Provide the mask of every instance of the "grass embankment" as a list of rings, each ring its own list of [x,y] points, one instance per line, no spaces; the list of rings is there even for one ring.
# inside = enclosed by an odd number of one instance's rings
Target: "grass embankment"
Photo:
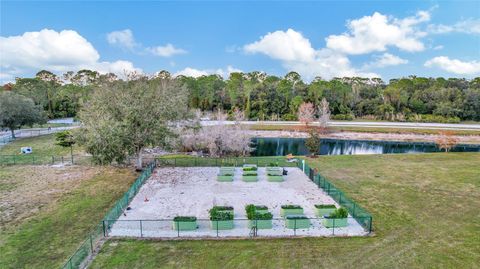
[[[480,262],[480,168],[480,153],[436,153],[435,154],[350,156],[322,156],[309,162],[346,193],[373,214],[375,233],[375,237],[357,238],[323,238],[252,240],[193,241],[170,241],[110,240],[103,248],[90,268],[288,268],[476,268]]]
[[[70,160],[70,148],[56,145],[55,134],[50,134],[41,136],[25,138],[20,138],[0,147],[0,164],[23,164],[48,164],[52,162],[52,155],[57,162],[62,156],[66,160]],[[85,153],[81,147],[74,145],[73,148],[73,154],[78,158],[85,155]],[[20,154],[21,147],[32,147],[32,154]]]
[[[114,203],[130,186],[137,175],[130,170],[108,167],[98,167],[77,166],[58,168],[43,166],[25,166],[20,165],[0,168],[0,188],[2,224],[0,247],[0,268],[57,268],[61,266],[83,241],[88,232],[99,222],[107,211]],[[52,150],[45,149],[45,152],[52,152]]]
[[[438,134],[446,130],[434,129],[428,129],[406,128],[393,128],[371,127],[338,127],[334,126],[329,128],[335,132],[348,132],[371,133],[383,133],[406,134],[421,134],[432,135]],[[297,125],[272,125],[254,124],[252,125],[248,125],[250,130],[275,131],[300,131],[305,130],[305,127]],[[480,135],[480,131],[466,130],[448,130],[450,134],[467,136],[472,135]]]

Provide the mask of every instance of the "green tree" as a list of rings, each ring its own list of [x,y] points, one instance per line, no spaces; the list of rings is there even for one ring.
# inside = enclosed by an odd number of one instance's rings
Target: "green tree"
[[[35,105],[32,99],[16,94],[12,92],[4,91],[6,92],[0,92],[0,127],[5,128],[5,127],[10,129],[13,138],[15,138],[14,130],[18,129],[25,125],[31,126],[36,123],[45,123],[46,120],[43,109],[39,106]]]
[[[313,158],[317,153],[321,143],[321,139],[319,134],[312,128],[309,132],[309,136],[305,141],[305,145],[310,153]]]
[[[142,150],[146,147],[155,147],[170,148],[173,144],[173,138],[177,135],[174,129],[178,121],[186,118],[188,113],[187,104],[187,90],[176,81],[171,79],[163,79],[159,78],[150,80],[146,78],[140,78],[132,81],[118,81],[100,86],[94,93],[89,102],[85,105],[80,114],[80,118],[84,126],[81,135],[81,141],[85,146],[86,151],[92,154],[95,162],[102,163],[110,163],[114,161],[122,163],[130,156],[135,156],[137,169],[142,167]]]
[[[70,147],[71,153],[71,160],[72,164],[74,163],[73,154],[73,146],[76,142],[73,135],[70,131],[66,130],[64,131],[63,131],[56,133],[56,144],[63,147]]]

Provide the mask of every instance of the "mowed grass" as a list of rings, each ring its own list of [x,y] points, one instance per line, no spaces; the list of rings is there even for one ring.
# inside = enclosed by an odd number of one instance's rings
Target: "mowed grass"
[[[163,241],[125,239],[109,240],[94,261],[91,268],[478,268],[480,261],[480,153],[437,153],[429,154],[350,156],[324,156],[307,161],[373,214],[375,235],[371,237],[345,238],[312,238],[288,239]]]
[[[0,164],[13,164],[15,157],[15,164],[29,164],[33,163],[38,164],[46,164],[51,163],[53,155],[57,160],[63,156],[65,160],[70,160],[70,147],[63,147],[56,145],[55,134],[50,134],[34,137],[24,138],[20,138],[0,147],[0,158]],[[82,148],[77,145],[73,145],[73,152],[75,156],[83,155],[85,154]],[[21,154],[21,147],[32,147],[32,154]]]
[[[408,128],[402,128],[368,127],[346,126],[344,127],[334,126],[329,128],[335,132],[347,132],[370,133],[383,133],[406,134],[411,134],[434,135],[439,134],[446,130],[434,129]],[[298,125],[274,125],[254,124],[252,125],[248,125],[249,129],[253,130],[276,131],[304,131],[306,127]],[[480,135],[480,131],[470,130],[448,130],[450,134],[465,136],[476,136]]]
[[[137,175],[130,170],[111,167],[97,167],[87,169],[99,169],[91,178],[82,179],[78,186],[64,193],[43,207],[35,214],[18,223],[7,224],[0,237],[0,268],[59,268],[77,248],[91,229],[100,221],[108,210],[123,194],[133,182]],[[33,168],[35,166],[18,166],[3,167],[1,175],[7,176],[13,174],[20,176],[28,174],[23,172]],[[10,185],[1,191],[15,192],[26,179],[17,184]],[[29,180],[35,181],[35,175],[30,175]],[[55,188],[52,181],[51,188]],[[15,174],[15,170],[20,171]]]

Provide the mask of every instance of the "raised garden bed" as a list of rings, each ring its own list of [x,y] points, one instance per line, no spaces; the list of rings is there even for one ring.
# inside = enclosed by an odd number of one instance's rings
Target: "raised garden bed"
[[[232,182],[234,179],[234,175],[232,174],[227,174],[225,175],[218,175],[217,177],[217,181],[222,182]]]
[[[332,204],[316,204],[315,207],[315,212],[317,217],[322,217],[327,216],[334,212],[336,210],[336,206]]]
[[[281,208],[281,212],[280,212],[282,217],[285,217],[289,215],[303,215],[304,212],[302,207],[298,205],[282,205]]]
[[[327,228],[347,227],[348,225],[348,211],[344,208],[342,207],[337,209],[329,215],[325,217],[323,221],[323,225]]]
[[[286,228],[293,229],[306,229],[310,228],[310,221],[306,216],[300,215],[290,215],[288,216],[287,216],[285,221],[286,225]]]
[[[282,182],[284,181],[284,177],[281,175],[267,175],[267,180],[270,182]]]
[[[219,175],[233,175],[235,172],[235,167],[221,167],[219,171]]]
[[[174,230],[185,231],[189,231],[196,230],[198,227],[197,222],[197,218],[193,216],[178,216],[173,219],[172,227]]]
[[[258,181],[258,177],[255,173],[255,175],[244,175],[242,176],[242,180],[245,182],[254,182]]]
[[[223,206],[215,206],[208,212],[210,213],[211,227],[214,230],[222,230],[233,229],[234,227],[234,221],[233,223],[234,216],[233,211],[233,207]]]
[[[248,227],[251,228],[255,227],[258,229],[272,229],[273,225],[272,226],[272,221],[273,215],[269,212],[268,211],[268,207],[264,206],[256,206],[252,204],[248,204],[245,208],[247,214],[247,218],[249,219],[248,223]]]

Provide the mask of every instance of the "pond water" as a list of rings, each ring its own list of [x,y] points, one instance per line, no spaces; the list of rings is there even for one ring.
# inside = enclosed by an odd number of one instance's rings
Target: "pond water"
[[[408,153],[440,152],[439,148],[434,143],[410,142],[378,141],[356,140],[322,139],[318,152],[321,155],[350,155],[373,154]],[[288,154],[299,155],[305,155],[309,153],[305,145],[305,139],[301,138],[254,138],[253,142],[255,149],[252,153],[253,156],[284,156]],[[460,144],[450,150],[454,152],[480,152],[480,145],[464,145]]]

